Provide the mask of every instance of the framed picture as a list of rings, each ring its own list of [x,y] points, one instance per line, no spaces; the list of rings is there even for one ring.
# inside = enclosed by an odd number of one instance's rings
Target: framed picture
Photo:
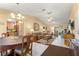
[[[34,23],[34,31],[38,31],[39,29],[39,24],[38,23]]]

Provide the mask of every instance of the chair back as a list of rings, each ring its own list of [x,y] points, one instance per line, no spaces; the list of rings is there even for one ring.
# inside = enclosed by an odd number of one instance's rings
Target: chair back
[[[30,49],[29,48],[31,44],[30,37],[31,36],[24,36],[22,40],[22,55],[26,55],[29,51]]]

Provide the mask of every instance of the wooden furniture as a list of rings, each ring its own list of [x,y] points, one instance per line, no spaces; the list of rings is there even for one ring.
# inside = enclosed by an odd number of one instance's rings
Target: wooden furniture
[[[37,32],[32,34],[34,36],[36,40],[40,40],[43,36],[41,32]]]
[[[51,38],[52,40],[52,36],[50,35],[44,35],[44,38],[43,39],[47,40],[47,43]]]
[[[74,51],[75,56],[79,55],[79,41],[78,41],[75,39],[71,39],[69,40],[70,44],[70,47],[75,50]]]
[[[6,22],[7,26],[6,28],[9,36],[12,35],[17,35],[18,34],[17,29],[18,29],[16,23],[16,21],[8,21]]]
[[[32,50],[31,46],[32,48],[32,42],[31,44],[30,36],[24,36],[22,39],[22,47],[20,48],[16,48],[15,51],[15,55],[16,53],[19,54],[21,56],[27,55],[27,54],[31,55]]]
[[[14,53],[14,49],[17,48],[22,47],[22,39],[20,38],[14,39],[16,38],[11,39],[9,38],[7,39],[3,38],[5,39],[0,39],[0,52],[2,52],[7,50],[12,49]]]
[[[72,49],[61,47],[53,45],[50,45],[44,52],[42,55],[43,56],[74,56],[74,51]]]
[[[7,21],[6,23],[7,27],[6,28],[9,36],[12,35],[16,36],[17,35],[23,35],[24,31],[23,33],[23,26],[24,24],[22,20],[14,20],[12,21]]]

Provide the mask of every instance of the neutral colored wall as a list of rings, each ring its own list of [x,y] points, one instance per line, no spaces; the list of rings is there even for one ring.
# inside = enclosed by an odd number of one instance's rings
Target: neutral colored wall
[[[75,33],[75,36],[77,36],[77,32],[79,24],[78,26],[78,18],[77,20],[78,12],[78,4],[73,4],[72,11],[71,12],[70,19],[73,21],[75,21],[75,30],[74,28],[73,33]]]
[[[6,10],[0,9],[0,34],[6,32],[6,21],[9,14],[8,10],[6,13]]]
[[[76,38],[79,39],[79,3],[78,5],[78,9],[76,13],[76,17],[75,24],[75,30],[74,30]]]
[[[45,25],[41,22],[39,20],[37,17],[30,16],[26,16],[25,20],[24,21],[24,33],[26,33],[30,32],[30,29],[33,29],[34,25],[33,27],[34,23],[38,23],[40,28],[38,32],[44,31],[43,30],[43,26],[47,26]]]
[[[24,34],[30,32],[30,29],[33,29],[33,25],[34,23],[38,23],[40,28],[39,31],[43,31],[43,26],[47,26],[45,24],[40,21],[39,20],[37,17],[33,16],[26,15],[24,19],[23,18],[24,26]],[[10,16],[10,11],[8,11],[0,9],[0,34],[6,32],[6,22],[7,20]]]
[[[70,17],[71,20],[75,20],[76,18],[76,13],[78,9],[78,4],[74,3],[76,4],[73,4]]]

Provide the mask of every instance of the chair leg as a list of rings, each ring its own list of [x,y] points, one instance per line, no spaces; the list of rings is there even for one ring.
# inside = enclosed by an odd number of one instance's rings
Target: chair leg
[[[15,51],[14,53],[15,49],[12,49],[10,52],[11,55],[14,56],[15,56]]]
[[[32,51],[33,41],[31,44],[31,57],[32,55]]]
[[[3,56],[2,50],[1,52],[1,56]]]
[[[16,56],[15,50],[14,52],[14,56]]]
[[[6,55],[8,55],[7,51],[6,50]]]
[[[1,51],[1,56],[3,56],[3,51]],[[7,51],[4,51],[6,55],[5,56],[7,55]]]
[[[14,57],[15,55],[16,57],[15,49],[12,49]]]

